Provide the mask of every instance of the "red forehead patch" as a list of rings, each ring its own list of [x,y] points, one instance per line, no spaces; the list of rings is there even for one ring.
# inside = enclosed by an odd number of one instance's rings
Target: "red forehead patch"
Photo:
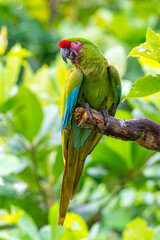
[[[59,44],[59,47],[62,48],[64,47],[69,48],[71,47],[71,43],[70,42],[66,40],[62,40]]]

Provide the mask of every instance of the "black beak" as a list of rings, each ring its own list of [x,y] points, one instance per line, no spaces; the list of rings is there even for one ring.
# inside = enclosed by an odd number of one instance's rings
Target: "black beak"
[[[61,54],[63,60],[65,60],[63,61],[67,63],[67,58],[71,60],[75,60],[76,56],[76,54],[71,50],[68,48],[65,47],[61,48]]]

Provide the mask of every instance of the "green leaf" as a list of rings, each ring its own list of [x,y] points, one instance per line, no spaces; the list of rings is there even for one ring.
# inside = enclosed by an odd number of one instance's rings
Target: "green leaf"
[[[17,224],[17,225],[21,231],[28,235],[32,240],[40,240],[40,236],[36,225],[33,220],[29,215],[30,214],[28,214],[22,210],[23,211],[23,215],[20,220]],[[13,208],[17,210],[15,211],[19,211],[21,209],[17,207],[15,207]]]
[[[0,45],[0,55],[3,55],[5,52],[8,45],[7,34],[7,27],[6,26],[2,26],[0,33],[0,40],[1,38]]]
[[[43,226],[40,230],[40,235],[42,240],[52,240],[51,237],[51,227],[47,225],[45,226]]]
[[[38,190],[37,180],[32,169],[29,167],[27,167],[24,169],[16,175],[16,176],[22,180],[23,181],[27,183],[29,188],[36,191]]]
[[[151,48],[151,50],[155,56],[157,61],[160,62],[160,34],[158,34],[151,30],[153,29],[149,28],[148,27],[146,38],[147,44],[149,48],[150,50]]]
[[[4,97],[5,97],[4,94],[3,84],[4,74],[4,69],[5,69],[3,64],[2,63],[1,61],[0,64],[0,104],[3,103]]]
[[[4,154],[0,154],[0,176],[6,176],[17,171],[21,166],[21,163],[19,158],[11,154],[3,153]]]
[[[17,43],[17,44],[13,46],[11,50],[7,53],[7,57],[15,57],[15,56],[20,58],[22,60],[24,58],[30,57],[31,56],[31,52],[24,48],[23,49],[19,43]]]
[[[17,229],[7,229],[5,230],[0,230],[0,239],[5,240],[23,240],[21,239],[26,240],[34,240],[29,237],[29,236]]]
[[[48,2],[47,2],[44,0],[36,0],[36,2],[35,2],[31,0],[23,0],[23,3],[25,7],[28,11],[29,15],[30,15],[34,18],[38,19],[38,20],[43,22],[46,23],[49,19],[50,13],[49,6]]]
[[[156,34],[151,28],[148,28],[146,36],[146,42],[141,44],[140,45],[140,46],[133,48],[129,55],[129,56],[138,57],[143,57],[155,60],[155,61],[160,62],[160,34]]]
[[[40,129],[43,117],[43,114],[40,103],[39,102],[35,95],[29,90],[23,86],[21,86],[18,93],[18,98],[16,103],[15,106],[13,115],[14,119],[14,123],[18,132],[22,134],[25,138],[31,142],[38,133],[39,129]]]
[[[130,56],[136,57],[140,57],[140,61],[139,61],[142,65],[145,63],[153,68],[153,66],[158,66],[159,68],[160,58],[160,34],[155,33],[151,28],[148,28],[146,36],[146,42],[137,47],[133,48],[129,55]],[[160,75],[154,75],[156,76],[150,75],[148,75],[141,78],[137,79],[130,91],[130,92],[126,98],[135,98],[147,96],[156,93],[160,91]]]
[[[49,104],[43,108],[43,113],[44,115],[43,120],[40,131],[39,132],[36,138],[36,142],[40,142],[41,141],[49,134],[54,130],[54,135],[56,130],[56,133],[59,129],[60,131],[60,122],[58,118],[57,117],[59,114],[59,110],[58,106]]]
[[[40,96],[40,100],[42,101],[43,105],[45,105],[51,102],[54,95],[54,94],[50,78],[49,73],[49,67],[46,65],[44,65],[40,68],[34,74],[29,63],[25,61],[24,64],[24,68],[23,83],[26,87],[30,88],[36,95]],[[44,83],[45,81],[45,85]]]
[[[149,50],[147,44],[145,43],[141,44],[139,45],[141,46],[138,46],[132,49],[128,56],[128,57],[132,56],[133,57],[142,57],[151,59],[155,60],[157,59],[154,53]]]
[[[88,235],[88,230],[87,225],[83,219],[83,218],[78,215],[74,213],[67,213],[66,218],[64,223],[64,227],[59,227],[57,226],[58,212],[58,203],[56,203],[51,207],[49,215],[49,220],[51,227],[52,240],[60,240],[58,239],[65,240],[71,239],[74,240],[79,240],[87,237]]]
[[[51,226],[51,239],[53,240],[57,240],[61,239],[62,234],[64,233],[65,229],[64,227],[58,227],[57,223],[58,219],[58,210],[59,206],[58,203],[55,203],[55,205],[54,203],[50,209],[49,214],[49,222]]]
[[[62,240],[72,239],[73,240],[80,240],[88,237],[88,228],[86,223],[82,217],[74,213],[68,212],[65,219],[64,225],[66,228],[66,230],[61,239]]]
[[[0,197],[2,198],[4,197],[9,199],[14,198],[14,199],[19,198],[21,198],[21,192],[19,192],[15,189],[13,187],[11,184],[4,184],[6,185],[1,185],[0,188]]]
[[[123,237],[122,240],[141,240],[139,239],[148,240],[157,240],[153,238],[154,234],[154,231],[151,229],[147,228],[147,224],[144,220],[140,218],[136,218],[136,219],[130,222],[127,226],[123,233]]]
[[[5,113],[9,111],[13,108],[14,108],[15,105],[17,101],[17,95],[16,95],[12,97],[11,97],[0,106],[0,111],[1,113]]]
[[[54,183],[56,184],[60,175],[62,174],[64,168],[62,154],[62,148],[63,147],[59,146],[56,148],[57,152],[56,150],[56,155],[54,165],[53,165],[51,174],[54,176]],[[52,157],[52,153],[51,152],[50,158]]]
[[[159,74],[154,76],[150,74],[148,75],[147,75],[138,79],[134,82],[134,84],[126,98],[138,98],[148,96],[152,94],[156,93],[160,91],[160,76]]]
[[[113,209],[109,209],[106,207],[103,212],[104,224],[112,229],[114,229],[118,231],[122,231],[126,225],[129,221],[130,219],[129,212],[125,210],[122,206],[120,209],[118,205],[117,208],[116,206],[113,212]]]
[[[42,205],[37,204],[37,201],[36,201],[39,196],[38,194],[36,195],[36,192],[30,191],[29,188],[26,192],[19,194],[20,195],[19,197],[15,196],[15,197],[2,196],[0,199],[0,206],[4,207],[9,206],[13,204],[17,206],[21,209],[22,209],[29,214],[29,215],[34,221],[38,226],[43,226],[47,221],[47,214],[43,208]],[[26,196],[25,194],[27,193],[28,195]],[[35,194],[37,197],[36,199]]]
[[[0,209],[0,227],[6,224],[6,222],[4,218],[3,217],[3,216],[8,215],[8,211],[7,211],[4,209]],[[2,215],[2,219],[1,217]]]
[[[9,225],[16,224],[18,223],[23,214],[23,212],[21,209],[20,211],[13,213],[15,212],[9,213],[11,214],[7,213],[6,215],[6,213],[2,215],[0,215],[0,221],[5,221],[5,223]]]
[[[126,174],[127,170],[127,166],[125,162],[121,156],[113,149],[112,149],[106,144],[102,142],[100,142],[97,147],[96,147],[92,153],[93,160],[91,164],[92,166],[94,165],[101,164],[107,168],[114,172],[119,176],[122,176]],[[108,142],[110,142],[110,140],[111,139],[107,138]],[[117,145],[117,142],[116,143]]]
[[[7,57],[7,58],[3,79],[2,77],[3,97],[4,99],[8,99],[7,98],[12,88],[16,83],[18,80],[19,75],[20,71],[20,69],[22,65],[23,58],[30,56],[30,52],[25,49],[21,48],[22,47],[18,44],[17,44],[8,52]]]
[[[128,111],[123,109],[118,109],[116,112],[116,113],[115,117],[118,118],[124,119],[127,120],[133,119],[133,117],[131,113],[131,112]]]

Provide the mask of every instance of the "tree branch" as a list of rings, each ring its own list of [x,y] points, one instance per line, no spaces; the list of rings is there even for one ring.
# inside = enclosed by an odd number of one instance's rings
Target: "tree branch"
[[[97,110],[91,109],[92,113],[92,119],[89,118],[86,109],[82,107],[77,107],[76,109],[75,107],[74,115],[78,126],[82,128],[88,128],[96,131],[101,134],[120,139],[124,141],[134,141],[145,148],[153,150],[158,151],[160,152],[160,124],[157,123],[149,119],[145,118],[138,118],[131,120],[126,120],[115,118],[111,116],[108,117],[108,121],[106,126],[104,119],[103,114]]]

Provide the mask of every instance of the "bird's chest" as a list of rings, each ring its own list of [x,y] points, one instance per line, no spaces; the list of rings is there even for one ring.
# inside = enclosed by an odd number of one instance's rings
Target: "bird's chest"
[[[87,69],[84,73],[84,79],[81,88],[79,96],[78,102],[85,102],[89,103],[90,107],[91,107],[98,110],[102,104],[104,100],[107,96],[108,89],[110,88],[110,83],[108,79],[109,79],[107,68],[103,68],[98,66],[94,69],[94,71],[91,69]]]

